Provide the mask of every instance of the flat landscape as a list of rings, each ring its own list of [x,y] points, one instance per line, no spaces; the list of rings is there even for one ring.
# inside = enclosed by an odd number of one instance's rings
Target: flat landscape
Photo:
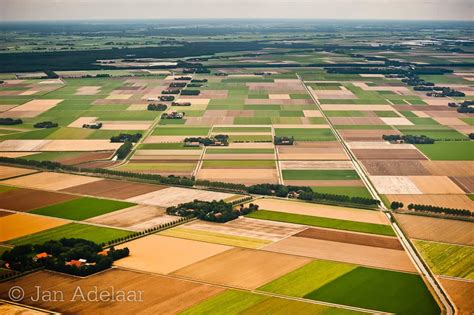
[[[0,23],[0,167],[0,312],[15,314],[71,313],[90,314],[461,314],[473,314],[474,252],[474,51],[472,21],[358,21],[222,20],[192,20]],[[142,292],[145,298],[137,302],[124,301],[30,300],[39,284],[43,290],[60,290],[68,298],[78,288]],[[7,293],[15,285],[26,292],[21,301]],[[64,255],[58,251],[77,242],[83,245]],[[21,262],[13,260],[35,249]],[[64,267],[52,264],[64,258]]]

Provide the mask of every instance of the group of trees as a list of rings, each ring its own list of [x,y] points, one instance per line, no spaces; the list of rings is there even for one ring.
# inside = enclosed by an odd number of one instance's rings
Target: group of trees
[[[121,143],[130,142],[135,143],[139,141],[142,137],[142,135],[141,133],[131,134],[120,133],[119,135],[113,136],[109,140],[113,143]]]
[[[6,118],[0,118],[0,125],[16,125],[21,124],[23,123],[22,119]]]
[[[465,95],[465,93],[455,90],[449,87],[440,87],[434,86],[432,92],[428,92],[427,95],[428,96],[441,97],[464,97]]]
[[[58,127],[58,123],[56,123],[49,121],[45,121],[43,122],[39,122],[35,124],[34,123],[34,128],[53,128]]]
[[[165,111],[167,109],[167,105],[163,104],[148,104],[147,109],[149,111]]]
[[[167,102],[176,100],[175,99],[175,97],[171,95],[163,95],[159,97],[160,101]]]
[[[200,94],[200,90],[182,90],[181,93],[182,96],[195,96]]]
[[[190,146],[194,143],[199,143],[200,145],[207,146],[228,146],[229,144],[229,136],[227,135],[220,134],[212,137],[189,137],[184,139],[185,146]]]
[[[435,139],[430,138],[424,135],[416,136],[418,135],[383,135],[382,138],[383,140],[391,142],[400,142],[412,144],[433,144],[435,143]]]
[[[187,83],[185,82],[171,82],[169,86],[171,88],[182,88],[186,87]]]
[[[129,256],[129,248],[119,249],[112,248],[104,254],[102,246],[87,240],[75,238],[63,238],[59,240],[51,240],[41,244],[30,245],[30,244],[17,246],[10,250],[3,253],[1,257],[7,267],[12,270],[22,272],[44,267],[47,269],[74,275],[85,276],[110,268],[113,262],[118,259]],[[80,259],[86,262],[79,265],[67,264],[71,261],[77,261]]]
[[[396,210],[404,207],[404,204],[400,202],[394,201],[390,204],[390,208],[393,210]]]
[[[460,113],[474,113],[474,107],[472,107],[474,104],[474,100],[467,100],[460,103],[453,103],[455,102],[448,103],[448,106],[451,107],[457,107],[457,112]]]
[[[166,209],[167,215],[175,215],[183,217],[195,216],[199,219],[207,221],[224,223],[239,217],[239,216],[247,214],[258,209],[258,205],[250,203],[248,207],[246,207],[242,204],[238,207],[234,208],[231,203],[227,203],[223,200],[210,202],[206,201],[195,200],[192,202],[184,203],[177,206],[173,206]]]
[[[289,136],[275,136],[274,139],[274,144],[277,145],[293,145],[294,143],[294,138],[293,136],[287,137]]]
[[[162,91],[161,93],[164,94],[178,94],[182,91],[179,89],[173,88],[169,88],[167,89]]]

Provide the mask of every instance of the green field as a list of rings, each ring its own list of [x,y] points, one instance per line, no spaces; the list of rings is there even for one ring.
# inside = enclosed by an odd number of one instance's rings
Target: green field
[[[202,168],[237,168],[235,169],[242,168],[275,168],[275,161],[269,160],[207,160],[202,163]]]
[[[271,149],[235,149],[215,148],[209,148],[206,150],[206,154],[273,154],[275,150]]]
[[[249,134],[247,135],[229,135],[229,142],[272,142],[272,136],[270,135],[255,135]]]
[[[184,146],[184,143],[148,143],[146,144],[140,144],[138,148],[138,149],[143,150],[200,150],[203,148],[198,147],[194,147]]]
[[[355,197],[372,198],[371,194],[369,192],[366,187],[346,186],[348,187],[342,186],[318,186],[316,187],[311,187],[313,191],[320,193],[321,193],[350,196],[351,197]]]
[[[174,136],[178,135],[191,136],[207,136],[209,132],[210,128],[208,127],[160,127],[158,128],[157,128],[153,131],[153,135],[167,135]]]
[[[139,163],[130,162],[120,166],[115,169],[132,172],[137,172],[149,170],[165,172],[174,172],[172,171],[181,172],[189,172],[193,171],[197,163],[175,162],[155,162],[143,163],[139,162]]]
[[[212,130],[213,133],[222,133],[233,132],[244,133],[265,132],[271,132],[271,127],[241,127],[235,126],[237,127],[214,127]]]
[[[296,141],[335,141],[336,139],[331,130],[332,129],[328,129],[320,128],[322,129],[302,128],[279,128],[275,129],[275,136],[293,136]]]
[[[283,170],[282,173],[284,179],[287,180],[353,180],[360,179],[356,171],[352,170]]]
[[[435,274],[437,274],[474,280],[474,247],[470,246],[465,246],[433,242],[428,241],[414,240],[416,246],[427,263]]]
[[[92,241],[98,243],[105,243],[112,240],[129,235],[131,232],[118,229],[99,227],[90,225],[75,223],[71,223],[65,225],[53,228],[43,231],[18,238],[8,241],[7,243],[12,245],[37,244],[41,244],[50,240],[58,240],[62,238],[80,238]]]
[[[391,227],[389,225],[385,225],[361,222],[319,217],[306,215],[294,214],[272,211],[262,209],[249,214],[246,216],[252,218],[284,222],[328,228],[351,231],[383,235],[394,236],[395,234]]]
[[[87,197],[81,197],[83,198],[76,199],[30,211],[31,213],[73,220],[83,220],[125,208],[133,206],[136,204],[120,201],[110,200]]]
[[[228,290],[208,299],[185,310],[179,313],[180,315],[203,314],[220,314],[224,309],[226,314],[230,315],[237,314],[254,314],[258,315],[271,314],[288,314],[297,312],[297,314],[334,315],[365,314],[358,312],[344,309],[309,303],[251,293],[243,291]]]
[[[433,144],[417,145],[415,146],[431,160],[467,160],[471,161],[474,160],[474,142],[470,141],[438,141]]]
[[[258,290],[328,302],[400,314],[439,314],[439,308],[419,275],[413,274],[368,268],[351,264],[319,260],[315,260],[259,288]]]

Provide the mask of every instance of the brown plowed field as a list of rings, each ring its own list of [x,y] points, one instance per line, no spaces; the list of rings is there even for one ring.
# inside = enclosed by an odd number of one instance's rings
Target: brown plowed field
[[[235,248],[196,263],[175,272],[173,274],[200,280],[212,283],[227,285],[249,289],[254,289],[302,266],[312,260],[308,258],[299,257],[282,254],[263,251],[239,248]]]
[[[14,213],[6,211],[1,211],[0,209],[0,217],[4,217],[12,214]]]
[[[400,149],[402,150],[390,149],[385,150],[383,149],[353,149],[352,151],[357,158],[361,160],[426,160],[426,157],[417,150],[413,149]]]
[[[462,189],[467,193],[473,193],[474,191],[474,176],[469,176],[471,177],[450,177],[451,180],[455,183]]]
[[[265,183],[278,183],[278,177],[277,173],[275,169],[266,169],[234,168],[236,169],[228,168],[214,168],[210,169],[200,169],[197,176],[198,179],[224,182],[239,183],[249,185]]]
[[[421,163],[432,175],[449,176],[456,176],[463,177],[467,176],[474,177],[474,161],[421,161]]]
[[[472,222],[456,220],[435,218],[405,214],[395,214],[395,217],[403,229],[408,235],[410,238],[448,243],[474,246],[474,223]]]
[[[71,158],[59,158],[55,160],[55,161],[68,165],[73,165],[92,161],[97,160],[106,159],[110,158],[114,151],[103,151],[101,152],[87,152]]]
[[[301,237],[290,237],[268,245],[262,248],[265,250],[320,259],[337,261],[379,268],[383,268],[401,271],[416,272],[416,268],[412,263],[405,251],[368,246],[359,245],[330,241]]]
[[[15,178],[6,180],[3,182],[9,185],[24,187],[29,188],[51,190],[61,190],[72,187],[101,180],[101,179],[94,177],[85,176],[61,173],[49,172],[42,172]]]
[[[438,277],[442,285],[445,289],[453,301],[459,311],[459,315],[472,315],[474,310],[474,282],[470,281],[459,281],[441,277]]]
[[[19,286],[24,289],[26,299],[22,302],[30,305],[62,313],[77,314],[175,314],[191,306],[222,292],[224,289],[203,284],[136,272],[117,269],[112,269],[86,278],[81,278],[45,271],[38,272],[0,284],[0,298],[8,300],[8,290],[13,286]],[[120,289],[128,293],[132,291],[143,291],[142,301],[84,301],[77,296],[73,299],[75,290],[79,287],[84,295],[98,287],[98,292],[103,291],[113,292],[111,288],[115,289],[116,295]],[[64,295],[63,301],[50,302],[41,300],[33,302],[31,298],[35,296],[38,284],[43,291],[50,290],[62,291]]]
[[[362,160],[361,162],[369,174],[373,176],[381,175],[390,176],[398,176],[421,175],[432,175],[427,169],[423,167],[421,161],[413,160],[406,160],[401,161],[395,160]]]
[[[386,195],[390,202],[395,201],[403,202],[406,207],[409,203],[417,204],[432,205],[436,206],[452,208],[463,209],[474,211],[474,202],[470,198],[465,195],[446,195],[440,194],[438,195],[418,194],[416,195]]]
[[[452,181],[446,176],[409,176],[409,179],[425,194],[464,194],[464,191],[460,188]]]
[[[58,203],[64,202],[70,200],[80,198],[77,196],[53,192],[43,191],[28,189],[15,189],[0,193],[0,207],[4,209],[19,211],[26,211]]]
[[[136,183],[124,181],[112,180],[101,180],[96,182],[80,185],[62,190],[64,191],[74,193],[94,196],[117,199],[126,199],[151,192],[157,191],[168,187],[164,186],[139,183]]]
[[[346,232],[334,230],[319,228],[309,228],[296,234],[293,236],[299,237],[303,237],[323,240],[346,243],[351,244],[361,245],[384,248],[400,250],[403,250],[403,247],[396,237],[389,237],[379,236],[361,233]]]

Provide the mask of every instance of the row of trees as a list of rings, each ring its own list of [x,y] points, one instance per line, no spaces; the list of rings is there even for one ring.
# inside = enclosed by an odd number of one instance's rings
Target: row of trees
[[[167,105],[163,104],[148,104],[147,109],[149,111],[165,111],[167,109]]]
[[[435,140],[424,135],[419,135],[421,136],[415,135],[383,135],[382,138],[383,140],[391,142],[400,142],[412,144],[434,144]]]
[[[0,118],[0,125],[16,125],[21,124],[23,123],[22,119],[6,118]]]
[[[235,209],[231,203],[227,203],[223,200],[210,202],[206,201],[194,200],[194,201],[166,208],[166,213],[169,215],[175,215],[185,217],[194,216],[201,220],[224,223],[237,218],[242,215],[245,215],[253,211],[258,210],[258,205],[250,203],[248,207],[246,207],[242,204]]]
[[[133,147],[133,143],[129,141],[126,141],[119,147],[116,153],[117,153],[117,158],[120,160],[122,160],[126,158],[131,151]]]
[[[410,210],[415,211],[426,212],[430,212],[440,214],[450,215],[457,216],[468,216],[466,217],[474,216],[474,213],[468,210],[464,209],[459,209],[443,207],[436,206],[430,205],[423,205],[410,203],[407,207]],[[402,209],[404,206],[403,202],[393,201],[390,206],[391,209],[394,210]]]
[[[198,143],[204,146],[228,146],[229,144],[229,136],[227,135],[226,135],[221,134],[210,137],[189,137],[184,139],[185,146],[189,146],[194,143]]]
[[[182,90],[181,93],[182,96],[195,96],[200,94],[200,90],[194,90],[189,89],[185,90]]]

